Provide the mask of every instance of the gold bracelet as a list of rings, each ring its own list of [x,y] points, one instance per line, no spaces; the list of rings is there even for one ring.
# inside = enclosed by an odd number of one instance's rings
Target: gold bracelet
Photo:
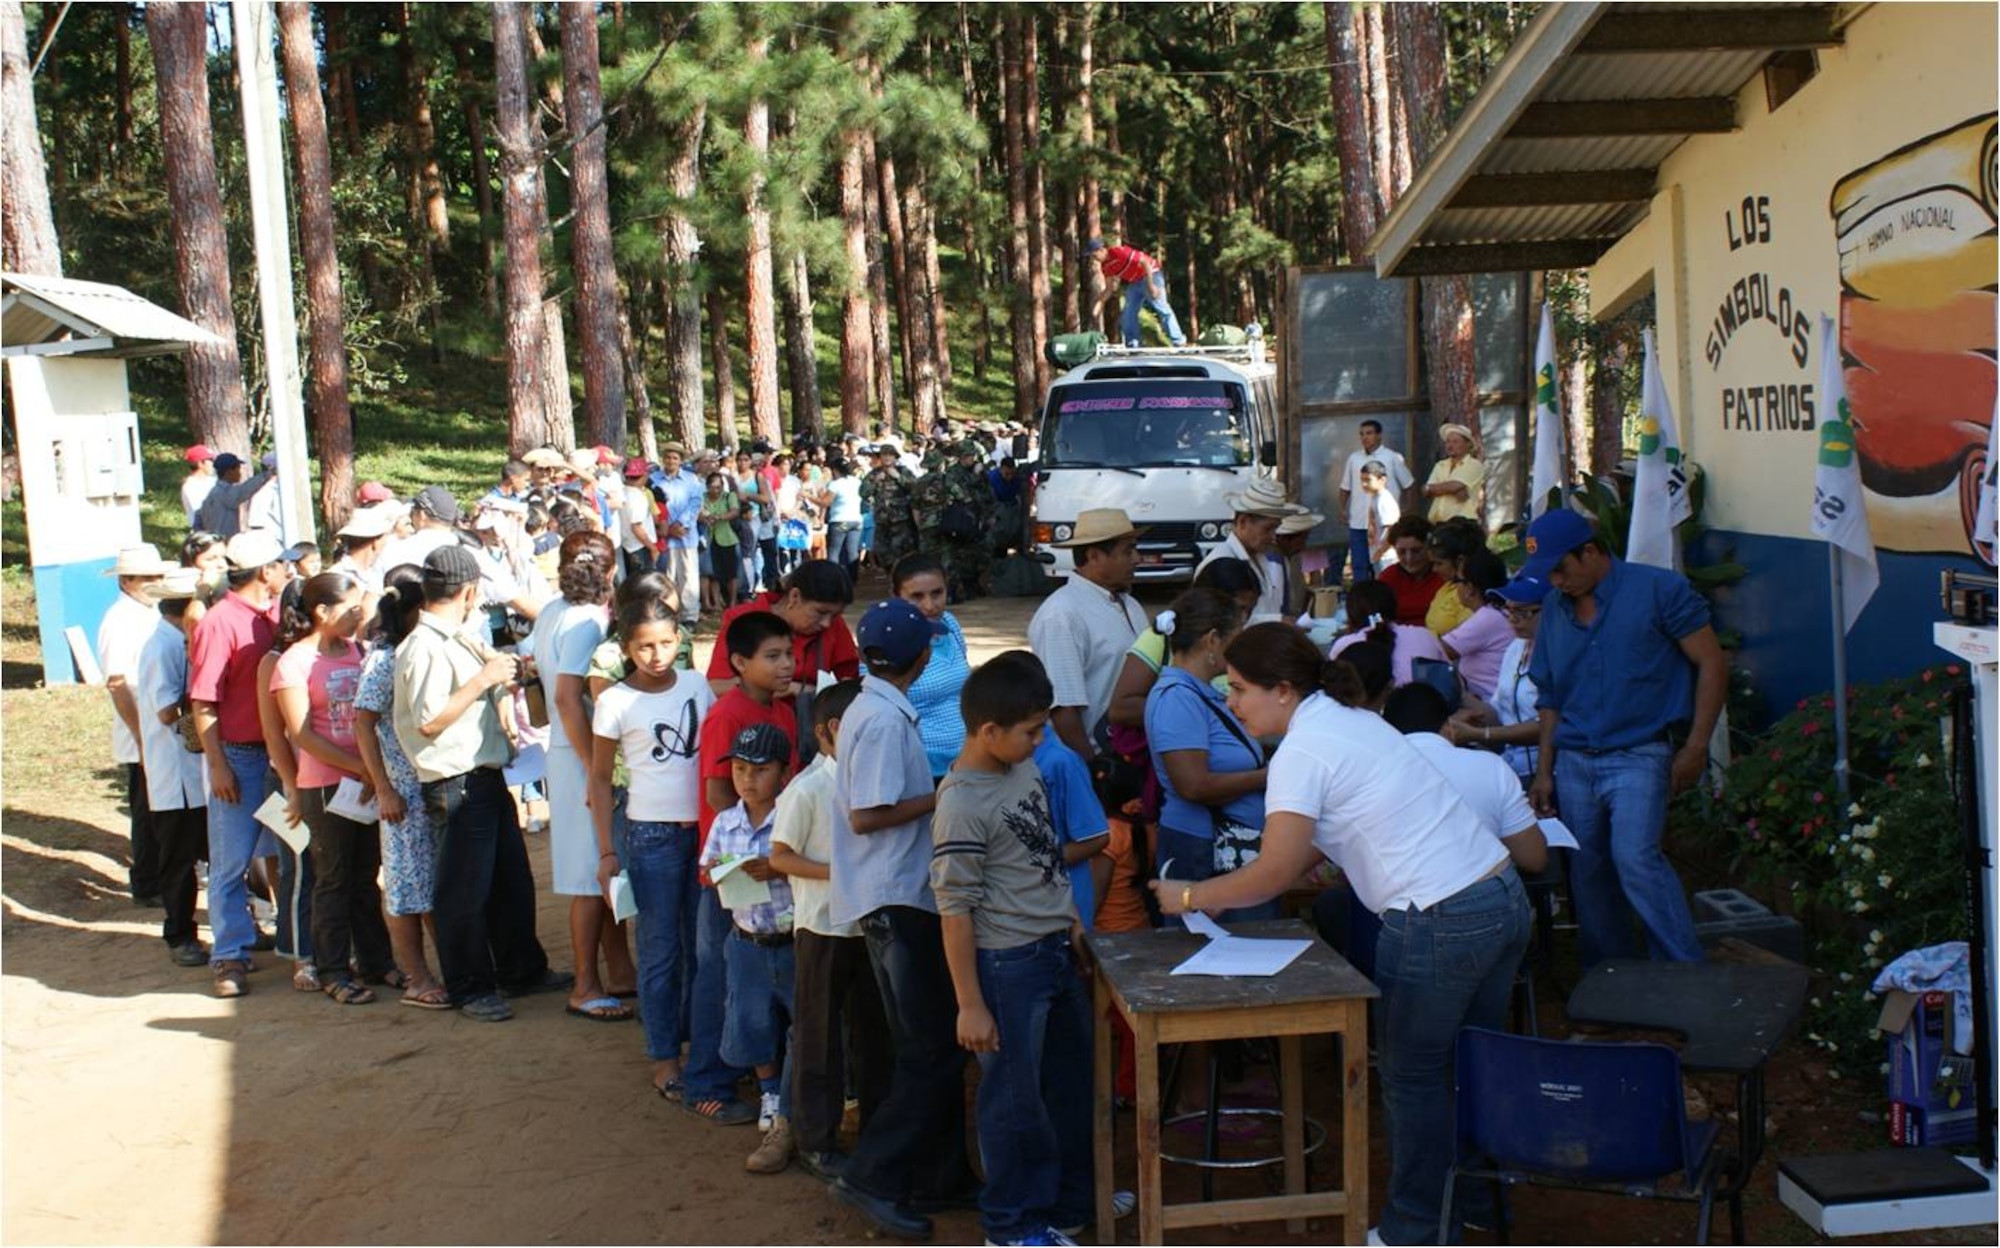
[[[1192,897],[1193,882],[1184,885],[1181,901],[1184,913],[1193,911]]]

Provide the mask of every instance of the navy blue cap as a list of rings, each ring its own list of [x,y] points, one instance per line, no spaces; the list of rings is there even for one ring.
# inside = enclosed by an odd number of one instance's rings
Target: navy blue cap
[[[932,637],[949,631],[942,621],[932,622],[914,605],[902,599],[890,599],[876,602],[863,616],[856,634],[857,645],[863,656],[872,662],[878,652],[884,665],[894,669],[905,669],[930,647]]]
[[[1583,516],[1566,508],[1556,508],[1531,522],[1523,544],[1528,556],[1519,574],[1520,579],[1546,582],[1549,574],[1561,559],[1595,536],[1591,522]]]
[[[792,745],[781,729],[770,723],[758,723],[745,728],[738,734],[725,758],[744,761],[756,765],[775,763],[789,764],[792,757]]]
[[[1508,603],[1540,605],[1552,589],[1547,581],[1537,577],[1518,575],[1492,594]]]

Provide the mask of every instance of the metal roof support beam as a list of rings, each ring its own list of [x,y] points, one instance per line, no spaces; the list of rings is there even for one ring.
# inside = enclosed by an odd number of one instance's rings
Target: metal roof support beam
[[[1658,173],[1653,167],[1597,171],[1493,175],[1478,175],[1469,180],[1448,205],[1449,209],[1503,208],[1646,202],[1653,197]]]
[[[1396,277],[1418,277],[1435,275],[1587,268],[1595,263],[1615,240],[1606,238],[1480,244],[1420,245],[1407,251],[1395,268]]]
[[[1806,49],[1839,46],[1844,40],[1836,24],[1838,6],[1827,3],[1748,8],[1630,11],[1616,5],[1590,32],[1576,50],[1586,54]]]
[[[1737,129],[1734,100],[1727,97],[1702,97],[1698,98],[1541,102],[1528,105],[1505,137],[1512,139],[1539,138],[1581,138],[1728,133]]]

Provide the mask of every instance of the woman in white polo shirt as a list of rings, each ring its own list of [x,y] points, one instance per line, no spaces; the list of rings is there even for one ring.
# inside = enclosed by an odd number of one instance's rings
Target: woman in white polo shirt
[[[1530,917],[1524,890],[1499,839],[1406,739],[1374,713],[1348,705],[1361,697],[1355,674],[1342,661],[1327,662],[1300,630],[1272,622],[1244,630],[1226,649],[1231,708],[1255,737],[1284,737],[1269,764],[1261,855],[1239,871],[1197,882],[1155,882],[1163,914],[1232,910],[1271,900],[1325,856],[1344,871],[1361,902],[1383,919],[1375,976],[1382,995],[1376,1015],[1384,1105],[1389,1117],[1392,1163],[1388,1202],[1371,1242],[1436,1242],[1444,1180],[1453,1150],[1452,1066],[1456,1036],[1461,1026],[1502,1026],[1514,975],[1528,942]]]

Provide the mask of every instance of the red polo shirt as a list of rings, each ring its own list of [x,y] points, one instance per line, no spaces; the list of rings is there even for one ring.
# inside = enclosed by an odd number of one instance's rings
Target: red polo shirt
[[[1423,626],[1433,599],[1446,582],[1434,568],[1421,578],[1413,577],[1398,564],[1392,564],[1379,574],[1378,578],[1391,588],[1397,601],[1396,623]]]
[[[763,723],[776,725],[793,745],[793,757],[786,769],[787,781],[795,768],[797,737],[795,708],[789,698],[775,698],[769,704],[757,702],[739,687],[731,689],[715,702],[703,719],[699,736],[699,773],[702,783],[700,792],[697,854],[705,845],[707,836],[717,812],[708,802],[706,781],[710,779],[732,779],[732,766],[727,756],[737,736],[746,728]]]
[[[205,614],[194,631],[190,648],[189,697],[216,705],[219,733],[224,743],[262,745],[263,735],[258,711],[256,670],[263,657],[275,647],[275,603],[261,611],[233,590]]]
[[[794,679],[809,688],[814,685],[821,670],[831,671],[839,680],[859,679],[859,654],[850,628],[842,617],[837,617],[821,632],[810,636],[793,634],[795,664]],[[753,610],[773,611],[785,595],[775,592],[768,592],[724,611],[706,675],[712,680],[723,680],[735,677],[725,642],[730,624],[742,615]]]

